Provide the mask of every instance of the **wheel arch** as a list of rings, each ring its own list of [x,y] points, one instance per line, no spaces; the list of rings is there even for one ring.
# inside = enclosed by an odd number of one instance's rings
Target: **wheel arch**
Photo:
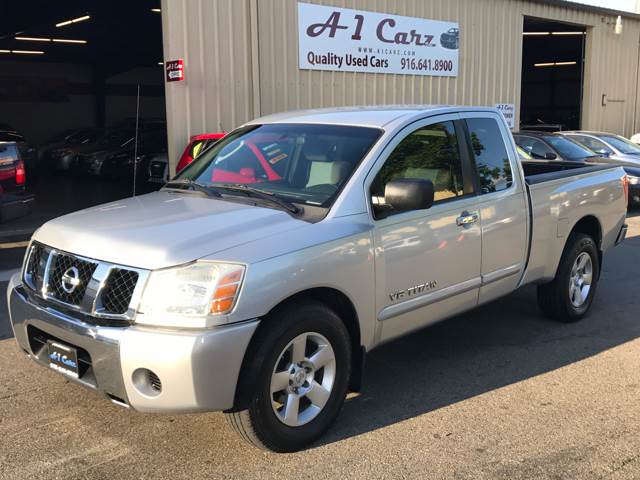
[[[355,306],[348,296],[339,290],[331,287],[313,287],[293,294],[277,303],[268,313],[261,318],[260,324],[254,333],[244,356],[241,371],[246,371],[245,367],[251,360],[257,346],[257,341],[260,337],[259,333],[262,329],[269,328],[270,323],[274,321],[278,312],[294,303],[309,301],[315,301],[321,303],[335,312],[342,321],[347,329],[351,342],[352,354],[351,377],[348,390],[359,392],[361,387],[366,350],[362,344],[359,320]],[[248,383],[246,379],[238,378],[233,409],[235,411],[243,409],[249,401],[248,397],[250,393],[244,386]]]

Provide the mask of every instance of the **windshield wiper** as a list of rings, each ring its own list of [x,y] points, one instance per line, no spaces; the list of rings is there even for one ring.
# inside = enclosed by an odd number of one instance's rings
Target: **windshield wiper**
[[[198,192],[206,194],[208,196],[221,197],[221,194],[212,187],[207,186],[190,179],[185,179],[181,180],[177,180],[171,181],[164,186],[164,188],[179,188],[188,187],[188,189]]]
[[[242,193],[249,197],[259,198],[260,199],[269,201],[294,214],[298,214],[301,213],[302,209],[293,203],[279,197],[272,193],[242,184],[216,184],[211,187],[226,193]]]

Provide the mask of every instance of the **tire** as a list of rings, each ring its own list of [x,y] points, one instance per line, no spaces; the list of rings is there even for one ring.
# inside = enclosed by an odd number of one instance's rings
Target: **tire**
[[[345,400],[351,372],[351,344],[348,332],[343,322],[332,310],[318,302],[306,302],[289,305],[267,319],[252,342],[253,352],[243,363],[240,378],[241,410],[227,413],[227,419],[234,430],[244,439],[256,447],[277,452],[292,452],[302,449],[319,438],[335,420]],[[322,346],[322,356],[316,355]],[[318,360],[316,369],[313,359]]]
[[[567,323],[579,321],[588,313],[597,289],[600,272],[599,252],[596,243],[590,236],[579,233],[572,233],[569,237],[559,264],[555,279],[547,284],[539,285],[537,291],[539,306],[545,315],[555,320]]]

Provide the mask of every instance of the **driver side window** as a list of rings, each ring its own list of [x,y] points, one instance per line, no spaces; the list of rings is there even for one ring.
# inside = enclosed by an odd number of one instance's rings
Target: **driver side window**
[[[399,143],[373,181],[370,192],[374,207],[385,205],[384,193],[386,185],[391,181],[399,179],[421,179],[430,180],[434,186],[434,204],[464,196],[462,163],[453,122],[447,121],[430,125],[419,129],[410,134]]]

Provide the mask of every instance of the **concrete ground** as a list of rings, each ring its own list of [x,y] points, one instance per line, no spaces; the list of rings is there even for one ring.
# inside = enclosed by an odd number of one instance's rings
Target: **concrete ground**
[[[144,415],[122,409],[27,360],[11,339],[0,340],[0,478],[7,480],[29,478],[66,479],[155,479],[332,478],[519,479],[640,479],[640,281],[640,215],[631,216],[628,241],[608,254],[595,304],[589,317],[579,324],[557,324],[543,318],[537,309],[534,290],[528,287],[504,299],[379,348],[369,356],[363,394],[349,400],[335,425],[320,443],[301,453],[280,455],[254,450],[233,434],[221,413],[179,416]],[[21,253],[0,253],[0,270],[10,268]],[[8,333],[6,305],[0,305],[0,336]]]

